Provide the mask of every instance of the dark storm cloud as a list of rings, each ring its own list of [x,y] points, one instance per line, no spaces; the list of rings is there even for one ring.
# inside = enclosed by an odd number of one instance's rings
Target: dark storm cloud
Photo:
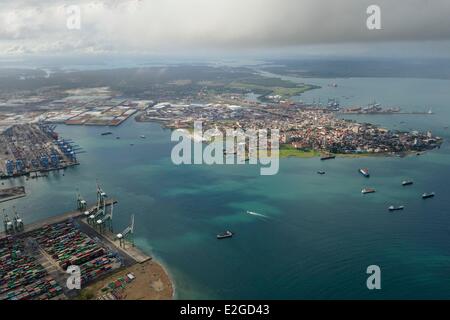
[[[194,48],[209,48],[234,50],[263,47],[267,48],[330,43],[402,41],[450,40],[450,1],[446,0],[289,0],[139,0],[110,1],[82,0],[67,1],[49,0],[34,1],[28,0],[2,1],[0,9],[0,52],[21,52],[72,51],[79,52],[144,51],[155,52],[168,49],[187,50]],[[66,5],[78,4],[81,8],[82,30],[67,30],[66,25]],[[366,27],[367,7],[374,4],[381,8],[381,20],[382,30],[369,31]]]

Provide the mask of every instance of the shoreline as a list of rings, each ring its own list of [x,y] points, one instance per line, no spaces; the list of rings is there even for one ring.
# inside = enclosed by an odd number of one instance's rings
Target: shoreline
[[[429,151],[439,149],[439,147],[423,150],[412,150],[396,153],[391,152],[367,153],[338,153],[334,154],[326,151],[316,150],[310,150],[306,151],[297,149],[287,143],[280,143],[279,154],[279,158],[302,158],[306,159],[313,158],[321,158],[322,153],[335,155],[338,158],[356,158],[379,157],[407,157],[415,154],[422,155]],[[151,119],[141,119],[136,116],[135,121],[139,123],[156,123],[163,129],[168,129],[172,131],[179,129],[180,130],[184,130],[188,138],[195,142],[209,143],[218,138],[213,137],[211,140],[206,140],[201,137],[194,136],[194,129],[190,127],[188,128],[175,128],[167,125],[166,121]]]
[[[90,288],[97,286],[103,282],[124,272],[127,274],[132,270],[141,269],[141,276],[147,278],[135,280],[128,285],[134,287],[150,278],[158,278],[147,288],[147,292],[153,288],[151,293],[144,296],[144,300],[174,300],[176,291],[173,277],[168,270],[167,265],[150,253],[149,256],[137,246],[133,246],[128,243],[124,247],[120,246],[114,238],[114,233],[100,233],[98,229],[93,227],[84,221],[84,212],[76,210],[72,211],[50,216],[46,218],[25,225],[22,231],[11,234],[0,232],[0,239],[11,237],[25,239],[33,236],[34,232],[48,225],[58,224],[67,221],[77,221],[78,229],[83,233],[92,239],[98,238],[104,248],[115,251],[120,252],[122,256],[127,262],[117,269],[105,275],[86,284],[86,286],[75,295],[66,296],[69,300],[76,299],[83,299],[83,293]],[[114,198],[106,201],[106,207],[117,202]],[[87,210],[93,209],[95,205],[88,206]],[[65,273],[62,268],[59,272]],[[145,267],[147,272],[142,272]]]
[[[393,154],[391,152],[373,153],[339,153],[333,154],[335,153],[329,154],[337,157],[335,158],[389,158],[398,157],[402,158],[410,156],[417,155],[417,156],[422,155],[431,150],[425,150],[423,151],[407,151],[403,153],[399,153]],[[293,150],[291,154],[285,155],[280,155],[280,158],[295,158],[304,159],[319,158],[322,156],[320,151],[306,151],[296,150],[298,151]],[[283,151],[280,149],[281,153]]]

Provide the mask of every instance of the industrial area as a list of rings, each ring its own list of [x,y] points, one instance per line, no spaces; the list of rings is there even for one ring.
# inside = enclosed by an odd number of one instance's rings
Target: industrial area
[[[2,152],[0,155],[0,176],[2,179],[33,174],[35,176],[49,171],[62,169],[79,164],[76,155],[81,152],[81,148],[75,144],[70,140],[64,139],[60,139],[55,131],[55,125],[39,123],[25,124],[13,125],[0,134],[0,149]]]
[[[130,215],[130,224],[119,233],[115,233],[113,227],[113,216],[116,200],[108,197],[101,187],[97,185],[97,201],[91,208],[79,193],[77,199],[77,210],[32,224],[27,225],[13,207],[11,219],[4,210],[3,214],[4,230],[0,235],[0,300],[40,300],[83,299],[82,290],[101,280],[108,280],[110,276],[115,277],[115,272],[121,272],[121,276],[102,287],[98,294],[94,293],[87,299],[115,300],[124,298],[125,287],[132,287],[132,282],[138,280],[143,283],[147,283],[138,272],[128,271],[128,268],[146,268],[147,264],[153,264],[153,269],[156,263],[134,246],[134,215]],[[68,285],[71,266],[79,266],[81,291]],[[170,296],[160,296],[167,299],[172,297],[172,288],[165,271],[161,268],[157,283],[164,283],[165,288],[154,288],[170,292]]]

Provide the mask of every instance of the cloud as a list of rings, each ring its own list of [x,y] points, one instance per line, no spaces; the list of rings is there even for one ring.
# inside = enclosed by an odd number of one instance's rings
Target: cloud
[[[75,0],[71,1],[53,0],[9,0],[0,7],[0,53],[93,52],[161,52],[174,50],[217,49],[235,50],[261,48],[272,48],[303,45],[365,42],[444,40],[450,39],[450,1],[446,0],[306,0],[117,0]],[[375,2],[381,7],[382,30],[369,31],[366,27],[366,8]],[[69,30],[66,26],[67,15],[66,7],[75,4],[81,7],[81,30]]]

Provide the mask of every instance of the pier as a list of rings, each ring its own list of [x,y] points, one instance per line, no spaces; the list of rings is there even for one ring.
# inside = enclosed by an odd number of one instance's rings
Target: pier
[[[113,231],[113,211],[117,200],[109,198],[97,182],[97,195],[96,204],[88,205],[79,192],[76,202],[77,210],[68,212],[26,225],[13,206],[13,215],[12,219],[4,210],[4,231],[0,233],[0,296],[0,300],[56,300],[77,298],[82,299],[125,299],[129,297],[137,297],[147,299],[171,299],[173,294],[172,282],[164,268],[134,245],[134,231],[135,219],[132,213],[130,223],[119,233]],[[69,268],[78,267],[78,286],[73,286],[74,277]]]
[[[22,232],[10,234],[6,234],[5,231],[0,232],[0,239],[5,237],[9,235],[13,235],[16,237],[26,236],[27,233],[30,233],[45,226],[60,223],[72,219],[76,219],[84,216],[84,212],[77,210],[68,212],[55,216],[50,217],[36,222],[31,224],[25,224]],[[109,199],[105,201],[106,206],[109,206],[113,203],[117,203],[117,200],[113,199]],[[87,208],[87,211],[91,211],[95,209],[98,205],[92,205]]]

